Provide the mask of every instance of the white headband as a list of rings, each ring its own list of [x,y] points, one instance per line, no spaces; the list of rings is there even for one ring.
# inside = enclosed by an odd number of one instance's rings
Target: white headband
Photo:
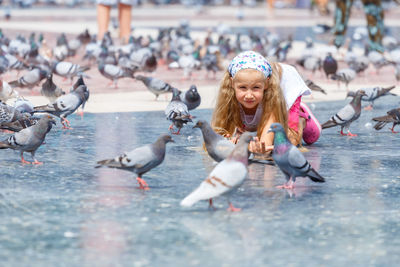
[[[252,51],[246,51],[237,55],[231,62],[228,68],[228,70],[231,76],[234,77],[237,72],[243,69],[254,69],[262,72],[266,78],[270,77],[272,73],[272,69],[271,66],[267,60],[260,54],[256,52]]]

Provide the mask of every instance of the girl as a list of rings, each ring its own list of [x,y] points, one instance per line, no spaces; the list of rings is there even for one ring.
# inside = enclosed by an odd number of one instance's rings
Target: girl
[[[257,132],[256,141],[252,142],[249,147],[250,151],[256,153],[266,153],[273,149],[273,134],[267,132],[272,123],[278,122],[283,125],[291,142],[295,145],[300,145],[302,136],[306,143],[311,144],[318,140],[321,130],[321,126],[308,108],[301,100],[302,95],[308,95],[312,92],[306,85],[294,67],[280,63],[270,63],[261,55],[252,51],[247,51],[239,54],[232,61],[221,83],[216,106],[212,118],[212,127],[222,135],[236,137],[245,131]]]

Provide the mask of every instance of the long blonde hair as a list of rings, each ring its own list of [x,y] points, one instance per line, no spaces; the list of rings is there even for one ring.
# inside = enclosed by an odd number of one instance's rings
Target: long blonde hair
[[[239,104],[236,98],[234,89],[233,88],[230,74],[227,70],[220,85],[216,106],[213,112],[211,124],[215,131],[223,135],[232,135],[236,127],[242,127],[243,123],[240,114]],[[279,63],[271,63],[272,70],[272,74],[269,79],[266,79],[266,88],[264,91],[263,100],[263,114],[260,122],[257,128],[257,135],[259,138],[271,114],[275,118],[275,122],[278,122],[282,124],[287,133],[287,106],[280,86],[280,82],[282,71],[282,69]]]

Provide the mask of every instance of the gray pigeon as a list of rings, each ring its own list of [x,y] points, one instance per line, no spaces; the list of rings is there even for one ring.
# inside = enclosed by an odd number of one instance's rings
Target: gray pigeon
[[[150,48],[146,47],[145,48],[141,48],[132,52],[130,56],[130,59],[133,67],[139,71],[150,72],[154,72],[157,67],[157,60],[155,56],[152,52]]]
[[[341,82],[345,83],[347,92],[348,90],[348,86],[351,81],[355,79],[356,75],[356,71],[350,68],[347,68],[339,70],[336,73],[331,75],[331,79],[333,80],[337,80],[338,81],[338,85],[339,87],[339,82]]]
[[[43,79],[47,76],[47,72],[46,71],[39,68],[34,68],[28,72],[18,79],[11,82],[8,84],[13,88],[18,87],[23,88],[27,88],[31,89],[40,83],[41,80]]]
[[[8,67],[9,70],[17,70],[18,72],[23,69],[28,67],[25,63],[21,61],[16,57],[10,54],[6,53],[4,56],[8,61],[9,62]]]
[[[322,129],[329,128],[333,127],[338,125],[341,126],[341,135],[353,136],[357,136],[356,134],[352,134],[348,129],[351,123],[359,118],[361,113],[361,97],[366,95],[363,90],[358,90],[350,103],[345,106],[340,110],[333,116],[328,121],[321,125]],[[347,134],[343,133],[343,128],[346,128]]]
[[[142,81],[149,91],[153,93],[156,97],[156,101],[160,94],[164,94],[167,93],[172,92],[172,86],[169,84],[161,80],[156,78],[148,77],[140,75],[136,75],[134,78],[138,80]]]
[[[220,135],[215,132],[207,121],[203,120],[199,120],[193,128],[197,128],[201,129],[203,137],[206,150],[210,157],[214,159],[215,161],[219,162],[227,158],[232,151],[235,147],[234,143]],[[263,164],[274,165],[273,161],[256,159],[252,153],[251,153],[249,157],[249,163],[259,163]]]
[[[325,90],[316,84],[312,81],[308,79],[305,82],[307,86],[308,87],[313,91],[320,92],[326,95],[327,94]]]
[[[188,110],[192,110],[196,108],[200,105],[201,101],[201,97],[199,93],[198,92],[197,88],[195,85],[191,85],[190,88],[190,89],[183,93],[183,98],[181,93],[181,96],[180,94],[181,101],[183,101],[186,105],[188,109]]]
[[[370,61],[375,68],[376,69],[376,73],[379,74],[380,69],[383,67],[392,63],[385,58],[383,54],[377,51],[371,50],[373,51],[369,51],[367,56]]]
[[[200,128],[202,132],[203,137],[206,149],[211,158],[218,162],[219,162],[227,158],[228,156],[233,150],[235,146],[232,142],[226,139],[222,136],[218,134],[213,130],[208,122],[204,120],[199,120],[193,128]]]
[[[308,177],[314,182],[320,183],[325,182],[325,179],[315,171],[297,147],[292,144],[288,139],[283,127],[280,123],[272,123],[268,132],[274,132],[274,148],[272,156],[275,162],[284,174],[286,178],[287,182],[283,185],[278,187],[281,188],[292,189],[296,180],[296,177]]]
[[[14,103],[14,108],[22,113],[26,113],[33,114],[34,110],[34,105],[28,100],[22,97],[18,97],[16,101]]]
[[[0,149],[4,149],[11,148],[9,149],[19,150],[21,154],[21,162],[24,163],[30,164],[31,162],[26,161],[23,156],[23,152],[30,152],[33,160],[32,164],[43,164],[35,158],[35,152],[41,145],[44,141],[47,133],[51,130],[53,124],[57,124],[54,119],[51,115],[45,115],[34,125],[30,127],[23,129],[20,131],[15,133],[0,143]]]
[[[185,103],[184,103],[180,100],[180,96],[181,92],[177,89],[173,87],[173,96],[170,103],[167,106],[165,110],[165,114],[167,119],[173,122],[169,128],[169,130],[174,134],[179,134],[180,130],[183,126],[185,124],[189,122],[192,122],[192,117],[189,113],[188,109]],[[176,132],[172,132],[173,126],[177,127],[178,131]]]
[[[11,123],[24,117],[23,113],[19,111],[15,108],[4,103],[0,101],[0,125],[5,125]]]
[[[395,109],[389,110],[385,116],[377,117],[373,118],[372,120],[378,122],[374,125],[374,129],[379,130],[380,130],[388,123],[393,123],[392,128],[389,129],[393,132],[391,133],[399,133],[396,131],[394,131],[394,127],[399,124],[400,124],[400,108]]]
[[[53,73],[54,73],[65,78],[65,79],[70,78],[71,82],[74,77],[79,76],[83,76],[84,72],[90,69],[90,66],[81,66],[77,64],[69,62],[63,61],[59,62],[57,62],[53,63],[53,69],[52,67]]]
[[[48,98],[50,102],[54,102],[60,96],[65,94],[65,92],[53,82],[53,75],[51,74],[50,73],[47,77],[46,81],[42,84],[41,93],[44,96]]]
[[[241,135],[238,143],[228,157],[224,160],[217,164],[205,180],[191,193],[181,201],[180,206],[189,207],[201,200],[209,200],[210,207],[212,207],[212,199],[223,194],[229,194],[243,183],[247,175],[248,157],[249,156],[248,145],[253,138],[250,132],[246,132]],[[240,209],[235,208],[231,203],[228,196],[229,210],[232,211],[239,211]]]
[[[137,180],[141,189],[149,190],[148,184],[142,179],[142,175],[154,168],[163,162],[165,156],[166,148],[166,144],[169,142],[174,142],[170,135],[162,134],[154,143],[145,145],[137,148],[129,152],[123,154],[112,159],[108,159],[99,161],[96,163],[100,165],[95,167],[98,168],[104,166],[112,168],[124,169],[125,170],[130,171],[138,175]]]
[[[100,61],[98,65],[98,69],[101,74],[106,78],[112,81],[111,82],[110,84],[113,83],[115,88],[119,88],[118,87],[117,83],[118,79],[126,77],[133,78],[133,72],[130,71],[126,69],[122,69],[121,67],[115,65],[107,64],[103,63],[105,62]]]
[[[89,97],[89,91],[85,85],[80,85],[78,88],[65,95],[60,96],[56,101],[47,105],[42,106],[38,106],[34,108],[34,112],[46,112],[54,115],[60,117],[60,119],[64,129],[70,129],[70,122],[65,118],[69,115],[76,111],[81,105],[84,106]]]
[[[363,101],[369,102],[371,104],[368,106],[364,108],[369,110],[373,109],[373,107],[374,101],[380,97],[387,95],[397,96],[391,92],[389,92],[397,86],[391,86],[386,88],[380,87],[368,88],[364,88],[360,89],[363,90],[365,92],[366,96],[364,96],[360,99]],[[350,91],[349,93],[348,91],[347,97],[351,96],[352,98],[355,94],[355,92]]]

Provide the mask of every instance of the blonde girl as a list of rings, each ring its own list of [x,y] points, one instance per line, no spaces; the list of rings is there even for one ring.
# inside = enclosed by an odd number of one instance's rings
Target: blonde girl
[[[280,63],[270,63],[261,55],[252,51],[245,51],[236,56],[232,61],[221,82],[217,102],[212,118],[212,126],[219,133],[226,136],[234,136],[245,131],[257,132],[256,141],[250,144],[250,151],[258,153],[265,153],[273,149],[273,133],[266,133],[272,123],[278,122],[283,125],[292,143],[296,145],[301,144],[302,136],[306,143],[311,144],[318,140],[321,131],[319,123],[305,104],[301,102],[301,97],[312,93],[293,66]]]

